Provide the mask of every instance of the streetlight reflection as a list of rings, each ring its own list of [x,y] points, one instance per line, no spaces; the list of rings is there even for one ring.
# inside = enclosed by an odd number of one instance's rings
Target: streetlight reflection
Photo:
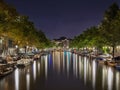
[[[92,81],[93,89],[95,89],[96,79],[96,62],[94,60],[92,63]]]
[[[27,90],[30,90],[30,74],[28,72],[26,75],[26,80]]]
[[[105,87],[106,83],[107,79],[106,81],[107,75],[107,70],[106,66],[103,66],[102,73],[102,89],[106,88]]]
[[[15,74],[15,90],[19,90],[19,73],[18,69],[16,69]]]
[[[82,60],[80,55],[79,58],[79,77],[82,78],[83,69],[83,65]]]
[[[70,61],[69,56],[70,58],[68,51],[67,53],[67,77],[69,77],[69,65],[70,67],[69,63]]]
[[[118,72],[116,72],[116,90],[119,90],[120,80],[120,73]]]
[[[48,61],[47,56],[43,57],[45,58],[45,76],[47,80],[48,68]]]
[[[84,58],[84,83],[86,84],[87,72],[87,60],[85,56]]]
[[[38,62],[38,73],[40,76],[40,62]]]
[[[108,90],[112,90],[113,86],[113,72],[111,67],[109,67],[108,70]]]
[[[36,69],[36,65],[37,65],[36,61],[34,61],[33,66],[33,72],[34,82],[36,79],[36,73],[37,73]]]
[[[77,55],[73,54],[73,73],[75,77],[76,75],[76,56]]]

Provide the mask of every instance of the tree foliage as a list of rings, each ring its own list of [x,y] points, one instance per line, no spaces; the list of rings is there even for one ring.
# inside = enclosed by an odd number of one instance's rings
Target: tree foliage
[[[0,0],[0,36],[6,37],[13,40],[15,44],[16,44],[22,47],[27,45],[32,46],[34,45],[35,46],[43,48],[44,47],[50,44],[49,40],[48,40],[43,32],[36,29],[34,26],[33,22],[29,21],[29,17],[27,16],[20,15],[16,10],[15,8],[7,4],[2,0]]]
[[[114,52],[117,45],[120,45],[120,11],[119,6],[115,3],[114,3],[105,11],[103,19],[98,26],[99,27],[93,27],[89,28],[81,34],[73,39],[72,44],[71,42],[71,46],[76,47],[76,46],[79,47],[84,47],[91,46],[98,47],[109,46],[113,48],[113,58],[114,56]]]

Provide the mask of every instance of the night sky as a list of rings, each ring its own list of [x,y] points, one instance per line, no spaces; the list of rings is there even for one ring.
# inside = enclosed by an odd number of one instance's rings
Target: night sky
[[[73,38],[74,36],[78,35],[88,28],[92,26],[95,26],[99,24],[103,17],[104,12],[113,2],[117,2],[119,5],[120,7],[120,0],[4,0],[9,4],[14,6],[20,14],[24,15],[29,16],[30,20],[34,22],[34,23],[37,28],[42,30],[49,39],[58,38],[62,36],[65,36],[69,38]]]

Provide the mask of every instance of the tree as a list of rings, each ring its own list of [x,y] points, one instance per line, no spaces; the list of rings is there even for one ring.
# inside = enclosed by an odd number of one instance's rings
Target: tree
[[[120,22],[118,21],[120,16],[119,15],[118,11],[119,13],[120,11],[118,5],[115,3],[114,3],[108,8],[109,9],[105,12],[103,21],[101,23],[100,27],[101,31],[101,35],[103,35],[103,39],[105,40],[105,44],[110,46],[113,48],[113,52],[112,53],[114,59],[114,54],[116,46],[119,45],[120,41],[119,39],[120,37],[120,31],[119,24]]]
[[[48,46],[50,43],[50,41],[46,38],[45,34],[41,31],[37,31],[37,30],[34,26],[33,22],[29,21],[29,17],[27,16],[20,15],[16,10],[15,8],[7,4],[2,0],[0,0],[0,36],[7,37],[9,39],[13,40],[15,44],[16,44],[22,47],[29,45],[30,46],[34,46],[43,48],[44,47]]]

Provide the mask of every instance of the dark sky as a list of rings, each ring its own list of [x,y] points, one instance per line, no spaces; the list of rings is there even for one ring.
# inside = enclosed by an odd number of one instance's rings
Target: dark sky
[[[8,3],[16,7],[17,10],[20,14],[24,15],[29,16],[30,20],[34,22],[34,23],[37,28],[42,30],[49,39],[58,38],[62,36],[65,36],[69,38],[73,38],[74,36],[78,35],[88,28],[91,26],[98,25],[102,19],[103,17],[104,12],[113,2],[117,2],[119,5],[120,7],[120,0],[4,0]]]

